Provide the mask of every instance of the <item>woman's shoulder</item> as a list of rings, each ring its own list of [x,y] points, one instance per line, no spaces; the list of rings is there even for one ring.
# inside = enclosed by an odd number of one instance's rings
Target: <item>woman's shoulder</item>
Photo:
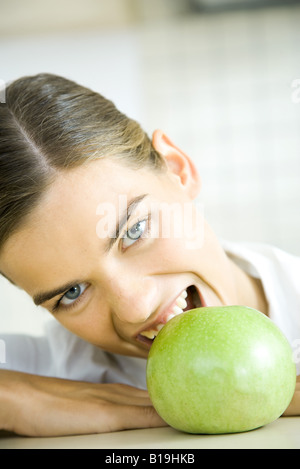
[[[109,353],[96,346],[89,343],[78,337],[63,327],[59,322],[54,319],[50,319],[45,326],[45,331],[51,352],[56,377],[92,382],[105,383],[121,383],[131,385],[137,387],[146,388],[145,375],[146,360],[137,358]]]

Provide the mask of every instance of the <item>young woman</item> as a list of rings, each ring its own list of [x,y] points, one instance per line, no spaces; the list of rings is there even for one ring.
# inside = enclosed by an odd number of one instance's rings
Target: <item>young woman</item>
[[[36,304],[48,309],[57,321],[51,323],[44,338],[1,336],[6,345],[7,362],[0,371],[0,428],[27,435],[56,435],[103,432],[165,425],[153,408],[145,389],[145,360],[156,334],[172,317],[196,306],[242,304],[258,309],[276,321],[295,348],[300,337],[299,309],[300,305],[299,285],[300,260],[272,247],[221,244],[194,203],[200,189],[200,177],[191,159],[171,142],[163,132],[155,131],[151,142],[138,124],[120,113],[109,100],[62,77],[45,74],[21,79],[9,85],[6,91],[6,103],[0,106],[0,272],[8,279],[31,296]],[[299,388],[287,412],[294,415],[300,412]]]

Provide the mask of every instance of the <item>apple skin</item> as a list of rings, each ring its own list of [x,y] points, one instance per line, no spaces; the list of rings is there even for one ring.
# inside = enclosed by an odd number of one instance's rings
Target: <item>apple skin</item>
[[[267,316],[256,310],[242,306],[226,306],[222,307],[206,307],[194,309],[173,318],[162,328],[151,347],[147,362],[147,385],[150,398],[157,412],[167,424],[178,430],[189,433],[206,434],[235,433],[252,430],[268,424],[280,417],[291,402],[296,387],[296,368],[292,356],[292,350],[287,340],[280,330]]]

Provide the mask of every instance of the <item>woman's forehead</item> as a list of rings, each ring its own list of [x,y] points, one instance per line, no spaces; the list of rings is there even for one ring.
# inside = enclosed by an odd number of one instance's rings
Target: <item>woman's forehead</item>
[[[119,214],[130,206],[136,204],[144,198],[147,190],[156,192],[154,185],[159,184],[152,171],[146,170],[134,171],[110,160],[94,161],[90,164],[65,173],[59,174],[39,205],[32,213],[24,227],[7,241],[0,256],[0,268],[6,275],[23,288],[23,283],[25,276],[29,286],[29,270],[33,279],[41,274],[41,270],[50,270],[58,273],[58,263],[63,264],[64,271],[69,269],[71,273],[83,259],[87,261],[95,255],[96,244],[99,250],[106,241],[99,235],[99,222],[101,213],[111,207],[111,214],[116,215],[111,223],[117,224]],[[104,238],[108,236],[107,229],[105,234]]]

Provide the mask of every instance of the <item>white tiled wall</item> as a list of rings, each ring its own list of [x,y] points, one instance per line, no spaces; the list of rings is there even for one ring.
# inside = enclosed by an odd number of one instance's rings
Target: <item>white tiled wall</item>
[[[144,34],[143,78],[144,122],[149,129],[158,124],[167,130],[176,141],[196,160],[203,179],[203,200],[206,215],[220,236],[235,240],[243,240],[271,242],[300,256],[300,103],[293,102],[292,95],[295,90],[291,85],[295,79],[300,78],[300,7],[283,9],[246,11],[222,15],[196,16],[168,24],[154,26]]]
[[[300,256],[300,105],[291,83],[300,78],[300,6],[284,8],[245,11],[203,16],[196,14],[175,19],[156,21],[127,29],[109,32],[74,33],[4,39],[0,43],[0,80],[10,80],[23,75],[47,71],[67,76],[95,89],[114,100],[123,111],[140,121],[149,134],[156,128],[161,128],[195,160],[202,177],[203,187],[201,198],[206,216],[219,236],[232,240],[246,240],[272,243]],[[1,302],[0,311],[0,332],[13,330],[40,333],[45,316],[32,307],[29,299],[11,287],[2,279],[0,283]]]

